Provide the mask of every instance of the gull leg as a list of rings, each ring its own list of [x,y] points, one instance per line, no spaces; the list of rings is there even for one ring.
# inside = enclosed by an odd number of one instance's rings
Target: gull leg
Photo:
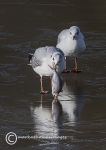
[[[66,61],[66,56],[65,58],[65,68],[63,72],[64,73],[69,73],[71,71],[67,70]]]
[[[66,61],[67,58],[65,56],[65,70],[67,70]]]
[[[80,70],[78,70],[78,63],[77,62],[78,58],[76,56],[74,62],[75,64],[74,69],[71,70],[71,72],[78,73],[82,71]]]
[[[48,92],[49,91],[44,91],[43,84],[43,78],[42,80],[43,77],[40,78],[41,88],[41,92],[39,93],[43,94],[47,94]]]
[[[75,58],[75,68],[76,72],[78,69],[77,58],[76,56]]]

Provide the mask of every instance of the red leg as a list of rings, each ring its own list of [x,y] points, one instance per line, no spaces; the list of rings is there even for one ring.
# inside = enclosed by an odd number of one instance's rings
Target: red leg
[[[70,71],[71,70],[67,70],[66,63],[66,56],[65,58],[65,68],[63,72],[64,73],[69,73]]]
[[[82,70],[78,70],[78,66],[77,59],[79,58],[75,57],[75,64],[74,69],[71,70],[71,72],[76,73],[80,73],[81,71]]]
[[[41,86],[41,92],[39,93],[43,94],[47,94],[48,92],[49,91],[44,91],[43,85],[43,81],[41,76],[40,80]]]

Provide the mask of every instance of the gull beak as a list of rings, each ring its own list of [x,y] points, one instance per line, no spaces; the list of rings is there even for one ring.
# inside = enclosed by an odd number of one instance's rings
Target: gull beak
[[[57,64],[53,63],[51,67],[51,65],[47,65],[53,70],[56,70],[57,66]]]
[[[56,65],[54,63],[53,66],[48,65],[52,70],[56,70]]]

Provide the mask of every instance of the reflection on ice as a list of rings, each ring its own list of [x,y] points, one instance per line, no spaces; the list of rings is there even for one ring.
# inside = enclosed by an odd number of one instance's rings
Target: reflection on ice
[[[52,103],[52,117],[53,121],[58,123],[61,122],[62,110],[62,106],[60,102],[58,101],[60,100],[53,100]]]
[[[32,117],[34,122],[34,127],[35,133],[37,136],[41,136],[45,137],[43,136],[57,137],[59,133],[58,124],[59,116],[60,116],[62,111],[61,104],[57,101],[53,100],[52,104],[52,108],[49,108],[43,107],[42,101],[41,104],[39,106],[35,106],[31,105],[30,108]]]
[[[71,84],[70,85],[68,81],[68,85],[65,80],[63,87],[62,91],[63,90],[59,95],[58,98],[60,102],[62,105],[63,110],[64,114],[66,114],[68,121],[72,123],[71,125],[73,126],[76,125],[77,122],[79,118],[80,112],[82,108],[83,104],[83,95],[82,90],[80,85],[80,88],[77,84],[73,86],[73,83]]]
[[[59,94],[58,99],[58,100],[49,101],[51,104],[51,106],[47,106],[48,102],[46,100],[47,104],[41,97],[41,101],[39,105],[33,105],[33,103],[30,107],[31,113],[33,119],[34,125],[34,130],[36,135],[45,137],[46,136],[55,137],[59,136],[60,132],[60,127],[62,128],[63,123],[67,123],[71,125],[69,126],[75,126],[77,123],[79,119],[80,115],[84,102],[82,86],[80,83],[73,82],[70,84],[69,82],[65,81],[63,87],[63,91]]]

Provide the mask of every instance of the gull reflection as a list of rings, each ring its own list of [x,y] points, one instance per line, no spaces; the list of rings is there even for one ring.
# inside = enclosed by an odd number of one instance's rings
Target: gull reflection
[[[54,122],[60,123],[62,118],[61,119],[62,115],[62,106],[59,100],[55,99],[52,101],[52,118]]]
[[[75,126],[80,116],[81,108],[82,110],[84,100],[83,95],[83,91],[81,85],[82,84],[77,81],[73,81],[69,82],[65,81],[63,85],[63,87],[62,92],[59,94],[58,98],[60,102],[62,105],[63,111],[65,115],[65,119],[66,121],[66,117],[70,123],[71,121],[71,125],[74,126]]]
[[[41,136],[46,137],[44,136],[57,137],[59,134],[59,123],[58,125],[60,118],[60,117],[62,113],[62,108],[60,102],[58,100],[54,100],[53,99],[51,108],[49,105],[49,107],[45,104],[45,100],[43,101],[41,97],[41,102],[39,106],[30,105],[32,106],[30,106],[31,114],[33,119],[34,125],[35,134],[38,136]]]

